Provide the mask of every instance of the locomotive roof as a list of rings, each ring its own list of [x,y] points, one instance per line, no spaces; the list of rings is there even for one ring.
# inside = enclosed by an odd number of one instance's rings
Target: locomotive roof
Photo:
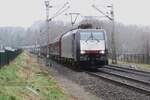
[[[78,31],[104,31],[104,29],[78,29]]]

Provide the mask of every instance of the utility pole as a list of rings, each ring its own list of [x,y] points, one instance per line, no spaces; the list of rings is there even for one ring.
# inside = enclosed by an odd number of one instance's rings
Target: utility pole
[[[48,44],[50,43],[50,39],[49,28],[49,22],[53,19],[61,14],[70,8],[71,7],[66,5],[68,5],[68,2],[65,3],[62,8],[57,11],[52,17],[49,17],[49,8],[50,8],[54,7],[50,5],[49,0],[47,0],[45,1],[46,11],[46,20],[47,32],[48,36],[47,34],[48,37],[47,48],[48,51]],[[67,8],[64,7],[68,6],[67,7]],[[48,54],[48,53],[47,52],[47,54]]]
[[[48,36],[48,39],[47,39],[47,57],[46,57],[47,59],[46,60],[46,64],[49,65],[48,58],[49,58],[49,43],[50,43],[50,34],[49,34],[49,23],[54,18],[60,15],[61,14],[65,11],[71,7],[69,6],[67,8],[65,8],[68,5],[68,2],[66,2],[61,9],[59,9],[55,14],[54,16],[52,16],[51,18],[49,17],[49,9],[52,8],[53,6],[51,6],[49,0],[45,0],[44,2],[45,2],[45,6],[46,6],[46,26],[47,26],[47,36]],[[65,8],[65,9],[64,8]]]
[[[146,34],[146,50],[147,60],[147,64],[150,64],[150,41],[148,35],[148,31]]]
[[[110,15],[111,13],[111,18],[110,16],[106,14],[95,6],[96,5],[92,5],[93,8],[95,9],[107,18],[112,22],[112,26],[111,39],[112,45],[111,43],[112,53],[112,64],[117,64],[117,59],[116,52],[115,39],[115,27],[114,14],[114,8],[113,4],[109,6],[106,6],[111,8]]]
[[[46,54],[47,58],[46,56],[47,60],[46,58],[46,63],[48,63],[49,53],[49,44],[50,40],[49,27],[49,20],[50,22],[49,17],[49,8],[53,6],[50,6],[49,1],[50,0],[45,0],[47,1],[43,1],[45,2],[46,10],[46,20],[47,32],[46,30],[47,34],[47,38],[48,36],[47,43],[47,48],[46,52],[47,50]]]
[[[111,12],[109,13],[111,13],[112,23],[112,32],[111,37],[112,41],[111,39],[112,45],[112,64],[117,64],[117,60],[116,51],[115,36],[115,27],[114,14],[114,8],[113,4],[110,6],[106,6],[111,8]]]

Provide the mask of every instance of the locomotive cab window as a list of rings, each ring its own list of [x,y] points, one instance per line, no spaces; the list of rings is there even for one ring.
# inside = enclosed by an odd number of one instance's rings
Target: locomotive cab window
[[[80,39],[83,40],[104,40],[105,38],[104,37],[104,33],[102,32],[80,32]]]

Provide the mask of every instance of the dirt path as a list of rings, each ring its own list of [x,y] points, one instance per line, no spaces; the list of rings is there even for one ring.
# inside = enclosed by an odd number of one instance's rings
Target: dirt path
[[[70,80],[69,80],[66,78],[62,76],[54,74],[56,75],[54,76],[57,81],[62,88],[68,93],[66,94],[70,94],[75,100],[103,100],[85,91],[82,86],[79,85],[75,83]]]
[[[88,92],[86,92],[84,88],[76,83],[59,74],[55,68],[55,66],[51,67],[46,67],[44,61],[45,60],[40,60],[40,65],[44,67],[44,69],[48,70],[57,82],[59,85],[60,86],[64,89],[63,90],[75,100],[104,100],[102,99],[97,97]]]

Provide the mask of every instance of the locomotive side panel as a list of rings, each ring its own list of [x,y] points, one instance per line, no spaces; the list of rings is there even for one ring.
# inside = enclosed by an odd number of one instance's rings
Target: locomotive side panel
[[[67,34],[65,34],[61,39],[61,57],[68,58],[74,58],[74,51],[73,53],[74,49],[74,38],[73,34],[69,33]]]

